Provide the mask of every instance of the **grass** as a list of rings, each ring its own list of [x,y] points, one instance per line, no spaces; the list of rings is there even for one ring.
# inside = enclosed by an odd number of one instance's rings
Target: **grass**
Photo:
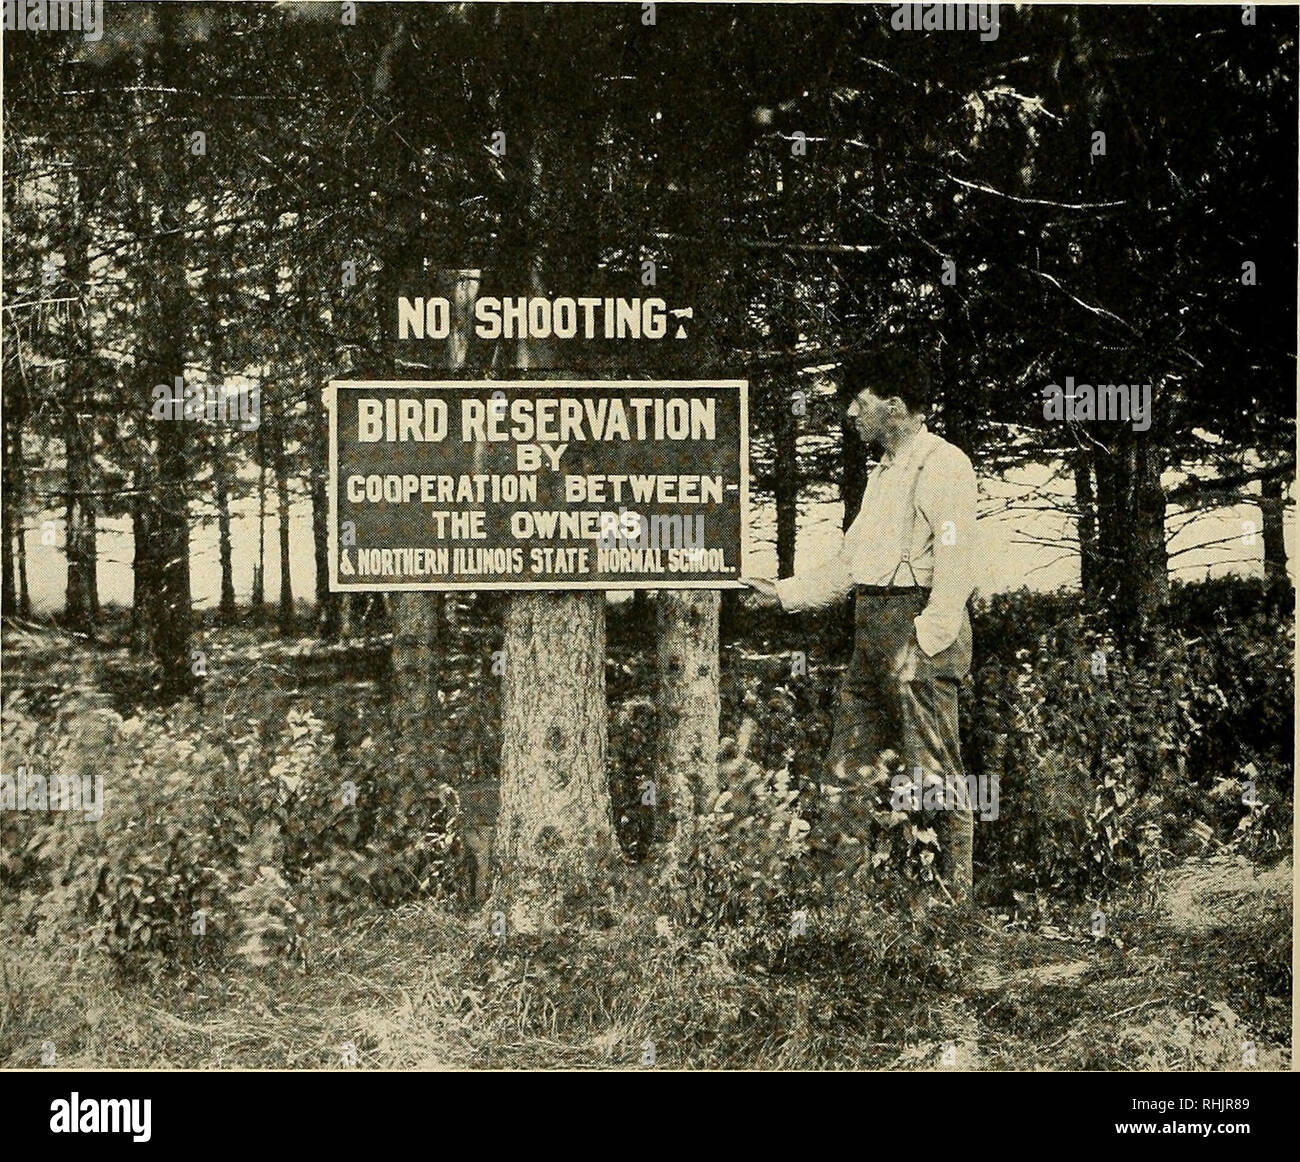
[[[783,979],[738,971],[706,948],[689,951],[650,934],[621,931],[528,948],[496,945],[473,918],[455,916],[433,902],[408,905],[323,931],[305,966],[198,970],[183,978],[123,981],[102,957],[35,962],[19,948],[3,948],[0,1060],[7,1068],[37,1065],[45,1042],[54,1043],[57,1066],[109,1068],[478,1069],[643,1067],[653,1040],[655,1066],[784,1068],[1185,1069],[1241,1069],[1245,1042],[1255,1043],[1255,1069],[1290,1067],[1290,867],[1265,876],[1225,863],[1191,865],[1175,876],[1156,914],[1115,921],[1120,941],[1068,941],[983,925],[975,941],[974,970],[963,986],[932,995],[883,997],[876,982],[818,979],[814,973]]]

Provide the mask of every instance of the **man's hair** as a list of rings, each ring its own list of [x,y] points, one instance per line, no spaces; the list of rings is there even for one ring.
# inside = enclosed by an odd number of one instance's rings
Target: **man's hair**
[[[846,357],[843,366],[842,385],[845,401],[850,402],[866,388],[884,400],[898,396],[912,413],[924,413],[932,404],[932,383],[929,367],[923,356],[896,338],[891,338],[864,351]]]

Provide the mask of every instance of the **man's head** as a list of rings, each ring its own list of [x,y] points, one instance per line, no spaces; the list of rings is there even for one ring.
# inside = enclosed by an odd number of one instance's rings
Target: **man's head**
[[[843,377],[843,395],[849,402],[847,416],[864,442],[889,446],[896,435],[913,426],[926,415],[931,402],[931,381],[928,368],[922,358],[897,340],[889,340],[869,351],[852,356],[845,363]]]

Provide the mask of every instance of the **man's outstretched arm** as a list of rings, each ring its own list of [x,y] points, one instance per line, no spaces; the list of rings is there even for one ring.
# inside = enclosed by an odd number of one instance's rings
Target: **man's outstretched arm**
[[[843,537],[835,553],[815,561],[810,567],[793,577],[774,581],[760,578],[746,579],[746,583],[754,590],[763,605],[779,605],[787,611],[793,612],[824,607],[844,597],[851,591],[853,583],[851,566]]]

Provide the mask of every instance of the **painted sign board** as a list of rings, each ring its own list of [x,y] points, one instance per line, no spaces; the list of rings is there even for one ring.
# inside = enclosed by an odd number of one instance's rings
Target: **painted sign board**
[[[330,435],[329,587],[334,591],[738,588],[742,572],[748,496],[747,383],[741,381],[457,380],[453,381],[334,381],[325,389]]]

